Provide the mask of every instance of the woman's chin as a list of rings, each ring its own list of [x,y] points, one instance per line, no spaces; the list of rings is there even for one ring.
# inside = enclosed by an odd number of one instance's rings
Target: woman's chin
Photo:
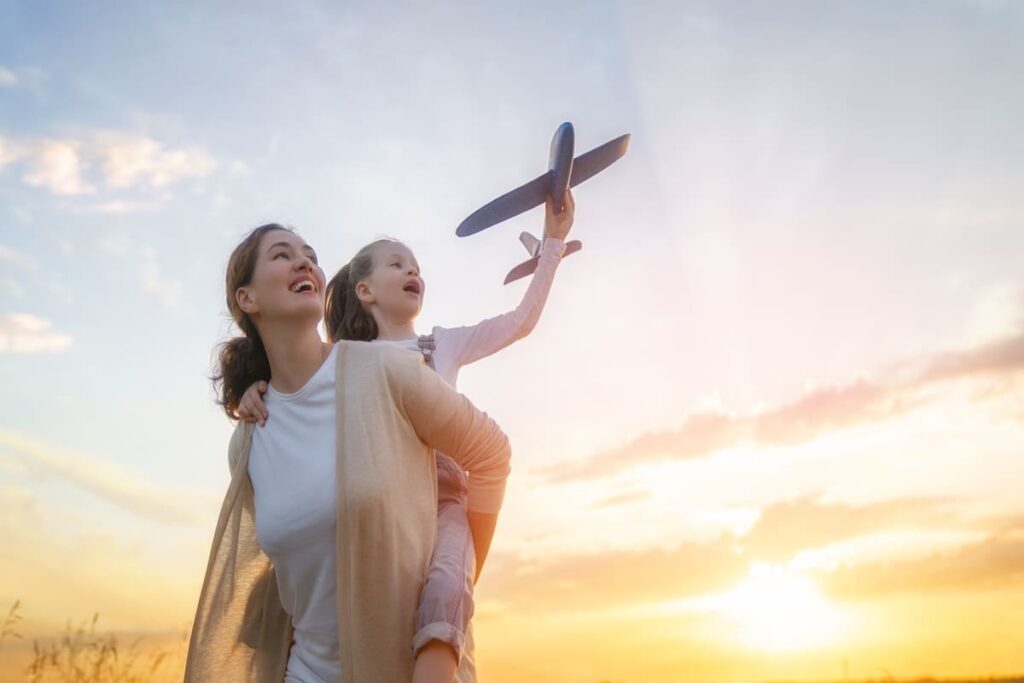
[[[280,312],[281,317],[297,321],[310,322],[315,325],[323,316],[323,302],[319,297],[309,296],[309,300],[297,302],[283,308]]]

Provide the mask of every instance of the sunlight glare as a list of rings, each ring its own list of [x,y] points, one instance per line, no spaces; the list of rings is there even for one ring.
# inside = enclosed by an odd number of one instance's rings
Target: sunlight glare
[[[812,580],[794,573],[783,567],[762,563],[756,563],[750,567],[750,576],[733,590],[721,596],[721,610],[738,625],[741,642],[754,649],[773,651],[791,651],[822,645],[835,639],[838,634],[841,620],[839,612],[820,592]]]

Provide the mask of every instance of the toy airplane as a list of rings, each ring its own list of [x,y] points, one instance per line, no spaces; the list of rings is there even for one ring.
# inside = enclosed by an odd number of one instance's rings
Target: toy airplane
[[[544,203],[549,193],[554,200],[557,213],[563,211],[566,192],[569,187],[574,187],[594,176],[622,157],[627,151],[630,139],[629,133],[618,137],[573,159],[574,145],[574,130],[571,123],[565,122],[557,128],[551,143],[548,168],[546,173],[488,203],[467,217],[457,228],[456,235],[463,237],[477,233]],[[531,259],[515,267],[504,280],[506,284],[534,272],[539,260],[540,241],[528,233],[522,233],[520,239],[531,255]],[[581,241],[575,240],[567,244],[566,255],[582,249]]]
[[[520,240],[532,257],[530,259],[518,265],[509,272],[505,279],[503,284],[508,284],[534,272],[538,265],[540,257],[540,250],[542,242],[530,233],[525,231],[520,234]],[[566,248],[563,254],[563,258],[581,249],[583,244],[578,240],[574,240],[566,243]]]

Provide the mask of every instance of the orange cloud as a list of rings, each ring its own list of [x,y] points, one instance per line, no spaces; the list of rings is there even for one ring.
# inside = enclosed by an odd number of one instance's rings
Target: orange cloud
[[[193,524],[205,521],[203,515],[214,503],[206,493],[168,489],[147,480],[128,469],[101,458],[53,447],[33,440],[18,432],[0,427],[0,448],[10,452],[20,464],[38,477],[47,476],[65,482],[144,518],[163,523],[178,524]]]
[[[496,553],[490,557],[479,582],[478,594],[512,607],[563,610],[618,606],[641,602],[654,602],[722,590],[742,579],[748,572],[748,560],[734,549],[731,537],[724,536],[718,540],[707,543],[684,543],[672,549],[653,549],[635,552],[606,552],[598,554],[576,554],[538,561],[528,561],[514,555]]]
[[[832,542],[899,528],[956,529],[986,528],[992,535],[985,543],[965,546],[950,554],[886,565],[850,565],[822,575],[824,584],[839,596],[856,592],[862,595],[929,586],[1003,583],[1012,579],[1024,582],[1024,541],[1017,532],[1024,531],[1024,514],[971,521],[955,513],[952,500],[933,498],[902,498],[860,505],[825,503],[806,498],[769,505],[752,528],[742,535],[723,534],[710,542],[685,542],[671,548],[564,555],[536,560],[501,552],[492,555],[480,579],[479,594],[508,606],[527,609],[545,606],[564,610],[585,609],[681,599],[726,590],[745,578],[750,565],[757,562],[783,563],[801,551],[820,547]]]
[[[634,491],[612,496],[593,502],[589,507],[593,509],[618,506],[649,499],[651,496],[650,492],[640,491]]]
[[[899,593],[933,593],[940,590],[955,590],[1010,587],[1024,588],[1024,537],[998,533],[980,542],[964,546],[951,551],[937,552],[925,557],[897,562],[847,566],[820,576],[820,584],[832,596],[844,598],[858,598]]]
[[[744,444],[779,446],[808,442],[823,434],[862,424],[883,421],[906,413],[922,405],[930,399],[919,396],[917,390],[934,383],[980,375],[1013,377],[1024,368],[1024,330],[1023,326],[1020,333],[970,349],[939,353],[923,362],[903,362],[892,367],[884,381],[857,380],[846,385],[818,388],[790,403],[749,416],[738,416],[717,412],[694,413],[686,416],[678,429],[644,434],[620,446],[574,462],[562,463],[535,470],[551,484],[607,476],[646,462],[705,458],[719,450]]]
[[[759,560],[775,562],[787,560],[799,551],[877,531],[911,526],[945,528],[957,518],[950,513],[950,501],[936,498],[907,498],[888,500],[862,505],[817,502],[807,498],[773,504],[765,508],[757,522],[739,541],[741,547]]]

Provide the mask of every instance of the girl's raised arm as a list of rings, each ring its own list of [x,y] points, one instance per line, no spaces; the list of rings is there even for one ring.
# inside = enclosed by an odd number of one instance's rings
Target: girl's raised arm
[[[523,298],[519,305],[512,311],[486,319],[474,325],[445,329],[445,341],[438,346],[451,353],[456,365],[461,367],[492,354],[529,334],[534,328],[539,319],[549,293],[555,272],[566,249],[564,240],[574,220],[574,201],[570,192],[567,197],[565,209],[560,213],[555,213],[549,196],[546,207],[545,236],[541,247],[539,263]]]

